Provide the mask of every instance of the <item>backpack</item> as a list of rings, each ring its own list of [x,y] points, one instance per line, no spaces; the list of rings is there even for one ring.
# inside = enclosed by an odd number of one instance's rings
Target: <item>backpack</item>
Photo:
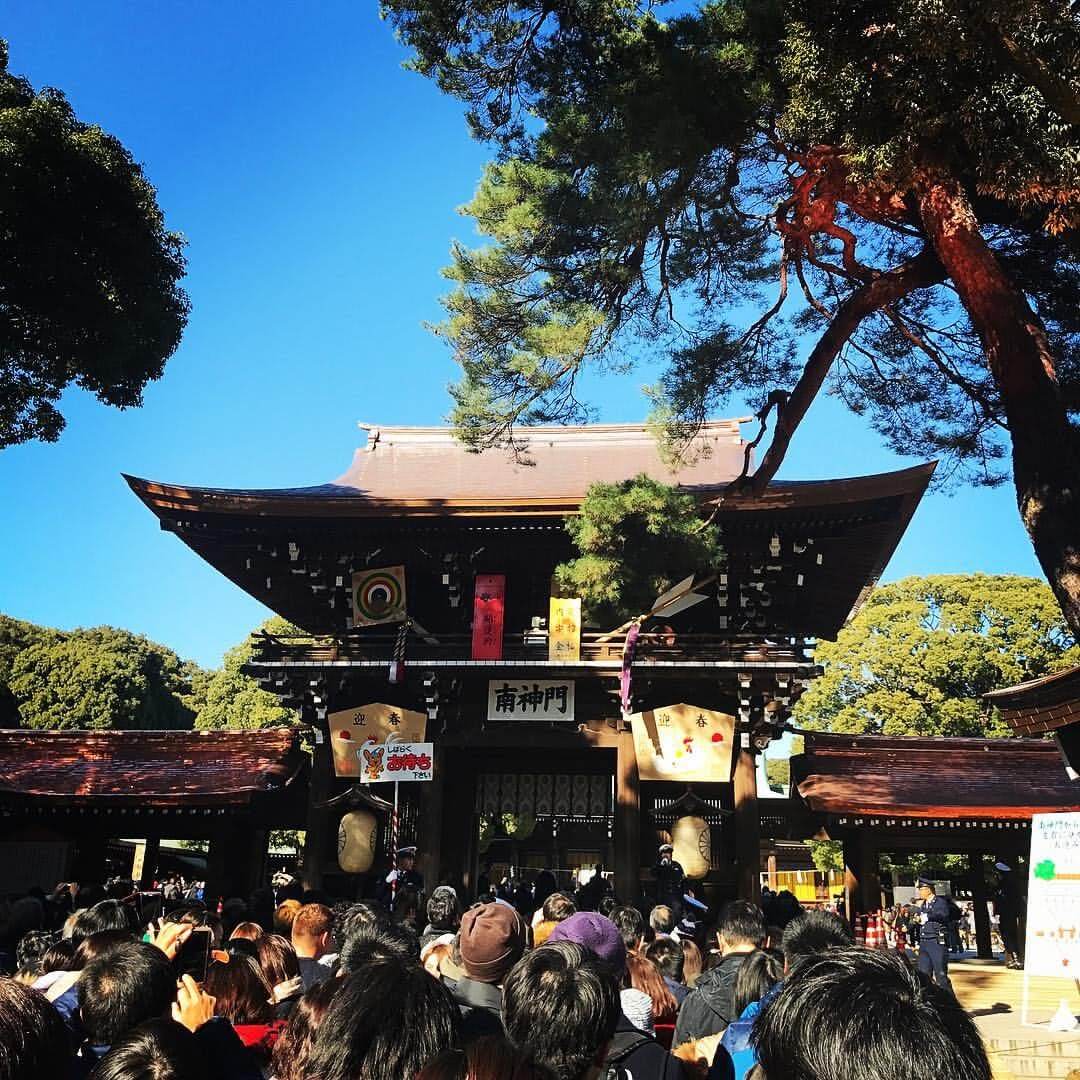
[[[636,1050],[642,1046],[654,1041],[650,1036],[639,1030],[632,1031],[617,1031],[609,1045],[605,1062],[605,1070],[603,1074],[603,1080],[619,1080],[620,1072],[620,1065]]]

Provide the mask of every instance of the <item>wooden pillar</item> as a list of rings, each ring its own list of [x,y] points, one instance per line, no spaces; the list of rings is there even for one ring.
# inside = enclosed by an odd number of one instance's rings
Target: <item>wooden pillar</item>
[[[319,890],[322,886],[324,864],[328,856],[331,816],[331,809],[325,805],[330,795],[331,773],[331,754],[329,746],[324,744],[314,746],[310,776],[306,831],[301,871],[303,887],[308,890]]]
[[[225,899],[236,896],[247,898],[259,882],[265,860],[267,832],[242,821],[229,821],[215,831],[211,840],[207,863],[206,904],[211,908],[219,898]]]
[[[426,895],[430,897],[432,890],[441,883],[443,874],[442,855],[444,772],[446,766],[445,751],[441,756],[437,750],[433,780],[417,784],[420,800],[419,829],[419,868],[424,878]],[[472,807],[470,803],[468,808],[470,820]],[[455,815],[459,828],[461,818]]]
[[[878,862],[878,850],[875,836],[870,828],[862,827],[858,833],[857,845],[859,864],[860,912],[878,911],[881,907],[881,887]]]
[[[150,889],[156,876],[157,866],[160,856],[160,837],[145,838],[141,873],[137,885],[143,889]]]
[[[641,890],[640,782],[632,732],[619,732],[616,753],[615,857],[615,891],[621,902],[630,904],[637,903]]]
[[[860,893],[859,872],[859,863],[856,837],[849,835],[845,835],[843,841],[844,883],[845,913],[850,923],[854,926],[856,917],[859,913]]]
[[[993,960],[990,916],[987,904],[988,899],[985,878],[985,852],[973,852],[968,854],[968,861],[974,912],[974,922],[977,957],[983,960]]]
[[[760,822],[757,795],[757,773],[755,756],[750,749],[739,749],[734,776],[736,877],[738,898],[760,903]]]
[[[768,888],[775,893],[778,891],[778,858],[776,850],[774,846],[768,853],[767,860]]]

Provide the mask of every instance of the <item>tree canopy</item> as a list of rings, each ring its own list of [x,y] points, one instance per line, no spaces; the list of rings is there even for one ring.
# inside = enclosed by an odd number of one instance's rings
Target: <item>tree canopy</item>
[[[444,334],[461,366],[453,416],[463,437],[476,448],[521,441],[528,423],[581,420],[590,413],[577,390],[588,365],[621,373],[636,356],[667,358],[667,367],[652,395],[675,446],[734,395],[746,395],[760,408],[762,439],[773,415],[772,439],[754,474],[738,482],[759,492],[775,474],[802,418],[823,387],[863,414],[896,451],[945,458],[940,474],[994,485],[1012,471],[1020,511],[1043,569],[1074,630],[1080,629],[1080,507],[1074,487],[1080,459],[1074,416],[1080,397],[1080,158],[1078,150],[1080,19],[1065,0],[934,1],[712,0],[691,9],[607,1],[553,5],[527,0],[383,0],[383,9],[413,53],[411,65],[466,102],[473,133],[497,149],[466,212],[489,242],[477,250],[454,245]]]
[[[55,403],[70,383],[94,393],[104,403],[121,407],[140,405],[145,384],[162,376],[165,363],[179,345],[190,303],[178,284],[185,271],[182,236],[166,229],[155,191],[126,147],[99,127],[78,120],[62,92],[52,88],[35,91],[27,80],[9,73],[7,44],[0,40],[0,293],[0,448],[33,439],[57,440],[65,422]]]
[[[855,734],[971,736],[1001,736],[1011,733],[996,716],[985,714],[980,698],[986,692],[1080,663],[1080,647],[1044,582],[1020,576],[975,574],[913,577],[876,588],[865,605],[834,642],[820,642],[815,656],[825,673],[812,683],[793,709],[796,726]]]

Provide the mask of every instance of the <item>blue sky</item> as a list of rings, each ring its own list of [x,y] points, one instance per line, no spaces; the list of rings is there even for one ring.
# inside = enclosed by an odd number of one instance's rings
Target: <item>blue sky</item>
[[[249,487],[321,483],[343,472],[359,439],[357,420],[402,424],[439,423],[448,409],[449,355],[421,324],[437,318],[450,239],[473,240],[471,225],[455,211],[471,195],[487,152],[468,138],[460,106],[400,66],[405,55],[371,3],[129,2],[26,0],[7,9],[1,33],[9,40],[12,71],[66,91],[79,116],[116,134],[145,166],[171,227],[187,235],[192,316],[183,344],[139,410],[115,411],[76,391],[63,398],[68,427],[58,444],[16,447],[0,453],[0,612],[60,627],[110,623],[146,634],[209,666],[265,617],[266,611],[159,528],[121,480],[121,472],[191,484]],[[1008,487],[928,496],[887,571],[887,580],[913,573],[981,571],[1039,573]],[[886,452],[863,422],[823,399],[798,434],[781,477],[802,479],[861,474],[915,463]],[[593,384],[602,420],[637,421],[647,409],[640,389],[651,373],[643,371]]]

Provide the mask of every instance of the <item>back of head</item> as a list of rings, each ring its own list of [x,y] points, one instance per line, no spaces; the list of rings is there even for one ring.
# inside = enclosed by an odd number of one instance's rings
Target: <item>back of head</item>
[[[510,973],[503,988],[503,1016],[506,1032],[510,1039],[561,1080],[575,1080],[586,1075],[612,1038],[620,1013],[618,979],[607,965],[579,945],[569,942],[550,942],[525,956]]]
[[[262,934],[255,942],[259,966],[268,984],[272,987],[300,975],[299,964],[295,950],[289,941],[277,934]]]
[[[756,904],[742,900],[728,902],[721,911],[716,927],[716,932],[725,947],[742,947],[749,946],[760,948],[764,943],[766,935],[766,927],[762,911]]]
[[[672,937],[664,937],[658,939],[649,945],[646,951],[646,958],[654,963],[663,976],[677,983],[682,983],[684,978],[684,970],[685,952],[681,943]]]
[[[81,940],[73,950],[71,966],[71,970],[83,970],[89,963],[131,943],[132,939],[130,934],[125,931],[110,930],[96,932]]]
[[[333,939],[336,950],[340,953],[348,939],[370,927],[389,924],[391,920],[388,912],[377,903],[361,901],[359,902],[338,904],[333,910]]]
[[[91,1075],[91,1080],[203,1080],[210,1073],[197,1039],[188,1029],[170,1019],[157,1019],[141,1024],[117,1041],[103,1057]]]
[[[416,1080],[553,1080],[553,1073],[535,1063],[527,1052],[515,1046],[503,1036],[491,1035],[472,1040],[463,1051],[453,1050],[443,1053],[429,1063],[418,1075]]]
[[[704,964],[702,952],[696,942],[689,938],[683,938],[680,943],[683,949],[684,962],[683,969],[683,982],[690,987],[702,972]]]
[[[16,949],[16,965],[18,970],[36,975],[41,974],[42,970],[41,966],[44,955],[55,942],[57,936],[50,931],[38,930],[30,930],[22,935],[19,939]]]
[[[990,1080],[991,1070],[978,1030],[951,993],[930,983],[896,954],[847,946],[800,959],[775,999],[763,1010],[755,1023],[754,1034],[759,1062],[768,1080],[907,1080],[925,1074],[930,1062],[934,1073],[952,1080]]]
[[[56,1009],[43,995],[7,977],[0,976],[0,1080],[37,1080],[49,1077],[66,1077],[71,1071],[70,1043],[64,1023]]]
[[[768,925],[783,930],[790,922],[801,914],[803,910],[799,900],[788,890],[783,890],[768,899],[764,904],[764,913]]]
[[[654,1023],[666,1023],[674,1021],[678,1007],[678,1003],[655,964],[639,953],[631,952],[627,956],[627,974],[630,987],[646,994],[651,1002]]]
[[[345,975],[318,1029],[305,1074],[324,1080],[398,1080],[414,1076],[425,1064],[440,1053],[459,1044],[460,1013],[447,988],[417,964],[394,961],[375,961],[362,971]]]
[[[641,913],[635,908],[628,906],[623,906],[614,909],[609,917],[618,930],[624,946],[628,952],[638,949],[645,934],[645,924]]]
[[[93,1045],[110,1045],[141,1022],[166,1016],[175,995],[175,979],[172,966],[160,949],[145,943],[130,942],[115,948],[87,964],[78,983],[78,998],[81,1021]]]
[[[273,918],[273,931],[284,936],[290,935],[295,916],[302,906],[298,899],[288,899],[281,902],[275,910]]]
[[[306,991],[299,1000],[279,1038],[274,1045],[271,1074],[278,1080],[302,1080],[307,1074],[307,1064],[315,1039],[315,1035],[334,997],[343,984],[343,979],[333,978],[316,984]]]
[[[657,905],[651,911],[649,917],[649,925],[656,934],[671,934],[675,926],[675,918],[673,910],[668,905]]]
[[[557,892],[549,895],[543,903],[543,921],[561,922],[573,915],[577,910],[575,903],[569,896],[561,892]]]
[[[740,966],[736,975],[732,997],[732,1015],[738,1017],[749,1004],[760,1001],[771,987],[783,978],[784,968],[781,956],[769,950],[757,950],[749,955]]]
[[[329,947],[333,925],[333,916],[330,908],[319,903],[301,905],[292,923],[291,934],[293,945],[302,955],[304,950],[324,950]]]
[[[459,902],[455,891],[448,886],[439,886],[433,892],[426,906],[426,913],[428,922],[433,929],[441,931],[452,931],[456,928],[460,920],[461,911]]]
[[[408,927],[398,924],[387,923],[383,924],[376,923],[359,930],[348,937],[339,955],[339,970],[346,973],[359,971],[374,962],[395,960],[410,963],[419,961],[420,950],[419,939]]]
[[[272,989],[255,958],[238,952],[230,952],[228,962],[216,960],[209,966],[204,984],[205,991],[216,999],[214,1010],[216,1015],[224,1017],[234,1024],[256,1024],[267,1023],[273,1019],[273,1009],[269,1000]]]
[[[238,924],[234,927],[229,935],[229,939],[244,939],[253,941],[257,941],[262,937],[265,932],[261,926],[257,923],[249,921],[245,921]]]
[[[74,923],[71,936],[72,941],[77,945],[83,940],[93,934],[105,931],[119,931],[131,934],[133,927],[132,913],[125,905],[116,900],[104,900],[80,912]]]
[[[848,946],[853,943],[853,934],[847,923],[838,916],[830,912],[819,910],[808,910],[788,923],[784,930],[781,947],[786,965],[789,969],[801,958],[819,954],[831,949]]]

